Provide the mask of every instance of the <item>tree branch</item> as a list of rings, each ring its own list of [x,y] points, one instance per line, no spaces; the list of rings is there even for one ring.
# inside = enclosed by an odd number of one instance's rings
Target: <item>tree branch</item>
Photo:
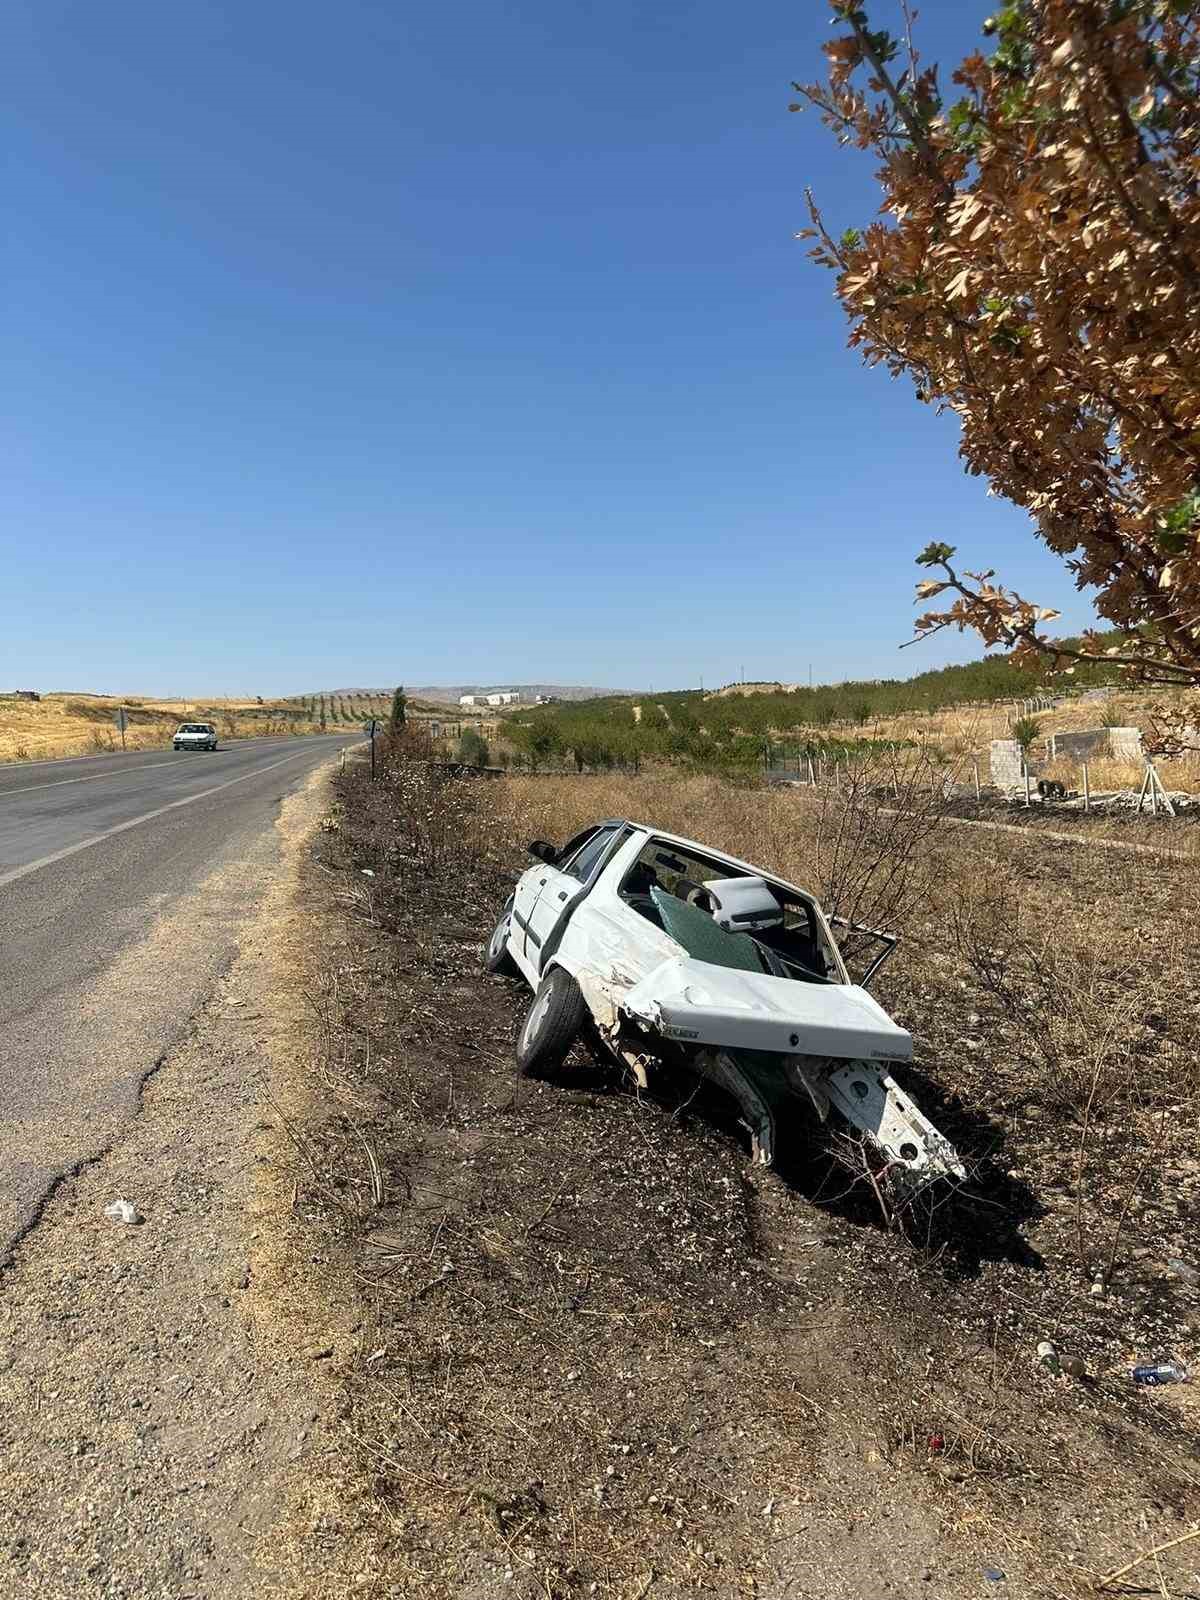
[[[1156,657],[1121,650],[1101,656],[1036,635],[1034,623],[1017,623],[1005,621],[983,594],[968,587],[946,559],[930,564],[939,566],[946,574],[945,586],[956,591],[974,608],[988,612],[1001,636],[1011,648],[1023,644],[1045,655],[1088,663],[1134,668],[1155,674],[1154,680],[1165,686],[1188,686],[1196,683],[1196,674],[1185,667]],[[900,646],[906,648],[959,621],[971,625],[966,617],[959,619],[947,616]]]
[[[864,56],[870,64],[887,96],[906,127],[914,146],[918,150],[930,173],[936,177],[948,196],[953,194],[953,187],[942,171],[935,152],[924,129],[913,113],[891,77],[869,34],[860,21],[856,10],[850,9],[843,13],[854,33]]]

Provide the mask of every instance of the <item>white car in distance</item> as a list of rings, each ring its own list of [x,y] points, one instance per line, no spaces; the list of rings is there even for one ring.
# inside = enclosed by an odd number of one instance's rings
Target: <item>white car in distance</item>
[[[210,723],[189,722],[180,725],[173,736],[173,747],[175,751],[184,750],[199,750],[216,751],[218,747],[218,739],[215,727]]]
[[[643,1087],[663,1060],[675,1060],[728,1091],[740,1107],[757,1161],[770,1165],[775,1153],[777,1109],[797,1100],[808,1103],[824,1122],[832,1112],[867,1138],[882,1159],[875,1175],[898,1198],[907,1198],[936,1178],[964,1180],[966,1172],[951,1143],[923,1116],[889,1070],[912,1059],[912,1037],[894,1022],[865,987],[898,943],[895,935],[833,921],[883,945],[858,984],[852,982],[825,914],[811,894],[738,859],[632,821],[610,820],[590,826],[560,849],[538,840],[528,846],[537,863],[522,874],[491,936],[485,964],[490,972],[519,972],[536,992],[516,1044],[518,1063],[524,1072],[547,1071],[560,1064],[590,1019],[601,1041]]]

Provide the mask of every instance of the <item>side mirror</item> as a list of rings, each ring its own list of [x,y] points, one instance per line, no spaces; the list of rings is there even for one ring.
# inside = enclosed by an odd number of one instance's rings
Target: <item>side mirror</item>
[[[534,840],[527,847],[529,854],[552,866],[557,860],[558,852],[555,846],[543,840]]]

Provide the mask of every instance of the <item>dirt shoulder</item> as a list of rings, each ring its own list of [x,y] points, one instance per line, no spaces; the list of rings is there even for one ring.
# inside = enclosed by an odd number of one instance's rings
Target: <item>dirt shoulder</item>
[[[850,1194],[807,1124],[790,1129],[784,1170],[756,1173],[728,1108],[683,1083],[640,1098],[582,1047],[553,1084],[514,1078],[511,1038],[529,999],[517,984],[480,976],[482,948],[519,861],[488,841],[491,820],[465,795],[426,793],[419,775],[372,787],[347,773],[337,824],[318,838],[310,875],[338,934],[316,996],[322,1019],[321,1093],[310,1097],[298,1205],[359,1295],[360,1336],[335,1354],[339,1443],[292,1503],[291,1547],[305,1595],[332,1597],[349,1578],[367,1595],[649,1599],[692,1594],[807,1597],[1081,1595],[1138,1549],[1189,1529],[1200,1491],[1194,1386],[1145,1392],[1128,1381],[1132,1357],[1165,1344],[1190,1350],[1199,1330],[1196,1292],[1164,1277],[1160,1257],[1188,1232],[1197,1176],[1187,1164],[1127,1221],[1118,1282],[1098,1301],[1075,1263],[1076,1205],[1063,1178],[1071,1133],[985,1096],[983,1114],[917,1074],[928,1108],[973,1160],[973,1195],[936,1215],[916,1244],[885,1232],[861,1191]],[[1161,1558],[1171,1597],[1200,1594],[1195,1545]],[[1034,1359],[1042,1337],[1085,1360],[1085,1379],[1054,1378]],[[947,997],[933,989],[912,998],[936,1015]],[[986,1056],[965,1082],[984,1084]]]
[[[190,1033],[143,1086],[141,1112],[104,1155],[61,1183],[3,1273],[0,1369],[0,1594],[18,1596],[224,1597],[270,1592],[279,1564],[267,1535],[278,1519],[288,1481],[313,1446],[320,1405],[302,1300],[277,1301],[278,1283],[319,1279],[319,1261],[299,1272],[289,1173],[296,1151],[279,1123],[279,1064],[292,1058],[299,1007],[290,969],[296,916],[296,851],[320,814],[325,776],[318,774],[305,790],[285,801],[279,823],[284,866],[241,931],[238,955],[197,1014]],[[132,1227],[105,1218],[104,1207],[120,1198],[134,1203],[143,1220]],[[325,1284],[320,1337],[330,1337],[337,1289]]]

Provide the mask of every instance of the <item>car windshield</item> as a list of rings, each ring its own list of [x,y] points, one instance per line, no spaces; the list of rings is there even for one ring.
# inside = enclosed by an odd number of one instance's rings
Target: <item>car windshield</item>
[[[190,724],[182,727],[180,731],[184,733],[198,733],[205,734],[210,731],[209,727],[205,725]]]

